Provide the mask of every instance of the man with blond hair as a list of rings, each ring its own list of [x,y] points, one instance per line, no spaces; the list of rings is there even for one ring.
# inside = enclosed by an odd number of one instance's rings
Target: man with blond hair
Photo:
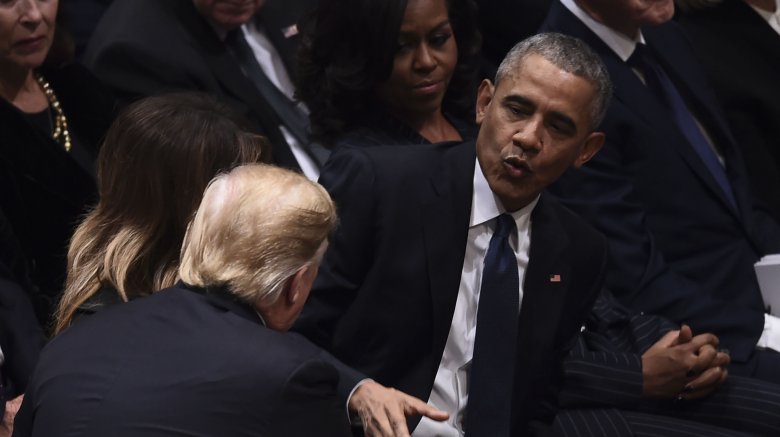
[[[66,330],[45,349],[16,421],[16,435],[125,436],[197,435],[202,436],[349,436],[346,402],[366,420],[372,420],[371,406],[383,406],[399,415],[434,411],[420,401],[370,381],[358,385],[363,378],[297,334],[284,332],[294,323],[309,293],[330,234],[337,221],[335,206],[324,189],[298,173],[259,164],[240,167],[216,177],[210,184],[184,239],[179,272],[182,283],[146,298],[109,308]]]

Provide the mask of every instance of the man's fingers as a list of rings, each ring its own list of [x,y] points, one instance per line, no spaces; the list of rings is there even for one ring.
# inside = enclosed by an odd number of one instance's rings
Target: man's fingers
[[[427,417],[433,420],[440,421],[447,420],[449,417],[448,413],[437,409],[431,406],[417,398],[407,395],[404,412],[407,416],[418,415]]]
[[[675,344],[684,344],[690,342],[693,337],[691,328],[687,325],[683,324],[680,328],[678,336]]]
[[[676,345],[678,340],[679,331],[669,331],[659,340],[652,346],[653,348],[658,347],[668,347]]]
[[[705,333],[693,337],[690,341],[691,346],[698,348],[700,348],[706,345],[710,345],[717,350],[719,343],[718,337],[713,334],[709,333]]]
[[[714,365],[713,363],[717,355],[717,351],[710,345],[708,344],[699,349],[697,355],[694,355],[694,363],[691,369],[689,376],[693,376],[700,373],[705,371]]]
[[[722,367],[713,367],[704,371],[697,377],[687,384],[683,392],[692,392],[704,390],[710,387],[717,388],[720,384],[725,371]]]

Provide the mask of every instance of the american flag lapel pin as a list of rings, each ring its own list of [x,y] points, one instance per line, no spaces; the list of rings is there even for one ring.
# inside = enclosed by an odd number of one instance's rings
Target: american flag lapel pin
[[[288,39],[298,34],[299,32],[297,24],[293,24],[282,29],[283,36]]]
[[[554,274],[549,276],[549,281],[554,283],[558,283],[561,282],[561,275],[559,274]]]

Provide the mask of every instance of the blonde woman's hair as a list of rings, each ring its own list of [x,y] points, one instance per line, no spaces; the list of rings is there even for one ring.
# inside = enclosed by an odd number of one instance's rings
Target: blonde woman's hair
[[[278,298],[287,280],[303,267],[315,262],[322,252],[318,250],[335,226],[337,220],[335,206],[324,188],[297,173],[268,165],[256,164],[242,166],[215,178],[207,188],[200,206],[188,230],[183,243],[179,273],[182,280],[187,284],[200,287],[225,287],[245,303],[255,305],[261,301],[270,305]]]
[[[262,137],[249,133],[244,121],[229,108],[212,97],[193,93],[183,93],[151,97],[135,102],[119,115],[109,130],[98,158],[98,186],[100,201],[74,232],[68,252],[68,272],[65,290],[56,313],[54,332],[58,333],[69,325],[78,308],[105,286],[114,288],[123,302],[173,285],[177,277],[179,251],[187,226],[209,181],[217,174],[244,163],[250,163],[265,159],[267,144]]]

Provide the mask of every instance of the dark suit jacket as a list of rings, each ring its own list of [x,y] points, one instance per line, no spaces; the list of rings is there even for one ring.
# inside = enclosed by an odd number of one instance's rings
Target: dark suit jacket
[[[470,216],[475,158],[475,142],[340,149],[331,157],[320,179],[338,205],[341,223],[322,264],[309,301],[297,328],[349,365],[388,386],[392,386],[427,401],[446,342],[459,289]],[[513,386],[507,385],[514,393],[513,435],[528,435],[532,421],[549,422],[554,416],[561,364],[601,284],[606,253],[602,236],[544,194],[532,214],[532,238],[519,321],[517,369]],[[561,274],[561,282],[550,282],[550,275]]]
[[[703,8],[681,16],[680,23],[690,38],[697,55],[726,113],[726,117],[744,155],[750,178],[755,191],[770,206],[774,217],[780,217],[780,125],[780,86],[777,81],[780,76],[780,35],[757,13],[743,0],[727,0],[713,7]]]
[[[98,200],[92,168],[86,168],[74,159],[73,152],[68,153],[44,131],[30,123],[18,109],[0,98],[0,213],[6,216],[12,240],[19,250],[1,254],[2,261],[13,273],[15,282],[22,284],[32,296],[36,312],[42,324],[46,324],[62,289],[65,277],[67,247],[72,233],[88,206]],[[81,148],[89,167],[93,166],[100,143],[112,119],[114,99],[85,68],[78,65],[70,65],[64,68],[43,70],[43,74],[54,90],[67,118],[71,134]]]
[[[265,328],[255,311],[220,289],[196,289],[180,284],[149,297],[109,308],[85,319],[51,341],[44,350],[15,423],[14,436],[168,436],[172,435],[205,436],[348,436],[346,398],[338,395],[339,377],[327,354],[295,333],[282,333]]]
[[[589,44],[603,60],[614,84],[615,94],[601,128],[607,135],[604,148],[582,169],[568,172],[550,189],[567,205],[587,219],[607,236],[610,244],[610,266],[606,286],[636,312],[661,314],[678,323],[689,323],[696,332],[714,332],[736,361],[747,360],[763,330],[763,304],[752,265],[760,256],[780,250],[780,226],[763,211],[754,208],[742,160],[703,73],[693,60],[695,55],[674,22],[643,31],[646,40],[690,107],[711,136],[726,161],[726,171],[738,203],[738,209],[732,208],[696,153],[679,130],[671,116],[653,97],[631,69],[593,33],[561,4],[555,3],[542,29],[562,32],[581,38]]]
[[[202,91],[219,97],[245,116],[262,134],[267,136],[274,148],[274,162],[293,169],[300,169],[278,126],[282,124],[277,115],[242,71],[240,65],[217,35],[213,28],[196,10],[191,0],[115,0],[106,12],[95,30],[84,60],[102,80],[112,87],[120,98],[130,99],[172,91]],[[258,17],[291,74],[296,43],[282,34],[285,28],[296,23],[302,13],[312,2],[308,0],[270,0],[260,11]]]

